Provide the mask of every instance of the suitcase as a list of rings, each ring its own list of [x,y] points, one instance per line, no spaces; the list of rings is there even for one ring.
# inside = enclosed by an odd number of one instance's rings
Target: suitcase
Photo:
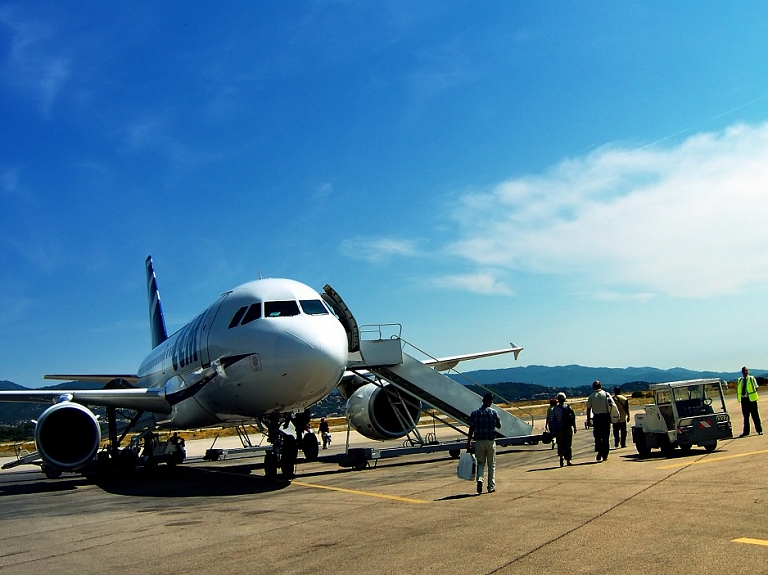
[[[461,479],[473,481],[475,479],[476,465],[476,459],[474,455],[468,452],[464,451],[460,457],[457,472],[457,476]]]

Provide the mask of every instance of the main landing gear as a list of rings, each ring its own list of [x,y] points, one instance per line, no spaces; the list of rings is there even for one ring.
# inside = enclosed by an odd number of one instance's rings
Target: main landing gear
[[[272,444],[273,449],[265,454],[264,466],[266,477],[275,477],[279,469],[284,479],[292,479],[295,475],[295,469],[300,447],[307,461],[313,461],[317,459],[319,451],[319,444],[315,435],[310,431],[305,431],[308,427],[310,416],[309,409],[294,416],[290,414],[282,417],[274,415],[262,423],[266,424],[268,441]]]

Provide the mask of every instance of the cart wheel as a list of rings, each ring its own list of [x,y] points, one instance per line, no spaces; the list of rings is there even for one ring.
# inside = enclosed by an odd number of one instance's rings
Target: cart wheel
[[[636,448],[638,453],[640,457],[644,458],[650,455],[651,449],[647,446],[645,434],[642,430],[638,430],[634,438]]]

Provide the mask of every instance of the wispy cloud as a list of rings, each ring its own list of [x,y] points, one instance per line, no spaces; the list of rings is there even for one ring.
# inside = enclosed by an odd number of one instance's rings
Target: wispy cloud
[[[377,263],[393,257],[416,257],[419,253],[416,241],[391,238],[374,238],[358,237],[344,240],[341,245],[341,251],[346,257]]]
[[[485,295],[513,295],[512,290],[504,283],[498,280],[494,274],[487,272],[480,272],[476,273],[461,275],[449,275],[438,277],[431,279],[429,283],[434,287],[440,289],[465,291]]]
[[[645,299],[655,292],[702,299],[745,289],[768,280],[768,182],[768,123],[759,126],[735,125],[723,132],[694,135],[675,147],[635,149],[612,147],[601,148],[582,158],[563,161],[545,174],[503,182],[489,191],[465,194],[452,209],[460,238],[448,247],[448,251],[478,265],[540,273],[557,273],[567,276],[583,290],[601,294],[640,293]]]
[[[0,25],[11,30],[10,48],[2,61],[2,75],[9,84],[23,91],[32,93],[39,102],[44,114],[49,115],[59,94],[71,75],[71,61],[67,56],[50,51],[54,35],[52,26],[44,22],[24,18],[12,6],[0,7]]]
[[[28,202],[33,199],[33,195],[23,188],[20,183],[20,173],[18,168],[0,168],[0,194],[5,196],[12,197],[24,200]]]

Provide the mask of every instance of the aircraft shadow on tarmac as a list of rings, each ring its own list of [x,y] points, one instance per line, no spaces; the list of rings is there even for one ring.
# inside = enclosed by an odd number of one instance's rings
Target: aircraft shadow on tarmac
[[[38,494],[59,492],[74,491],[79,486],[87,485],[88,480],[81,476],[77,476],[70,478],[55,480],[48,480],[40,475],[38,480],[31,482],[16,483],[14,484],[4,482],[0,487],[0,501],[3,496],[24,495]]]
[[[133,497],[144,497],[179,498],[209,496],[231,496],[267,493],[281,490],[289,486],[291,482],[280,479],[268,479],[262,476],[251,475],[252,466],[248,465],[220,467],[184,467],[168,468],[163,466],[153,470],[138,469],[131,477],[98,479],[92,481],[107,493]]]

